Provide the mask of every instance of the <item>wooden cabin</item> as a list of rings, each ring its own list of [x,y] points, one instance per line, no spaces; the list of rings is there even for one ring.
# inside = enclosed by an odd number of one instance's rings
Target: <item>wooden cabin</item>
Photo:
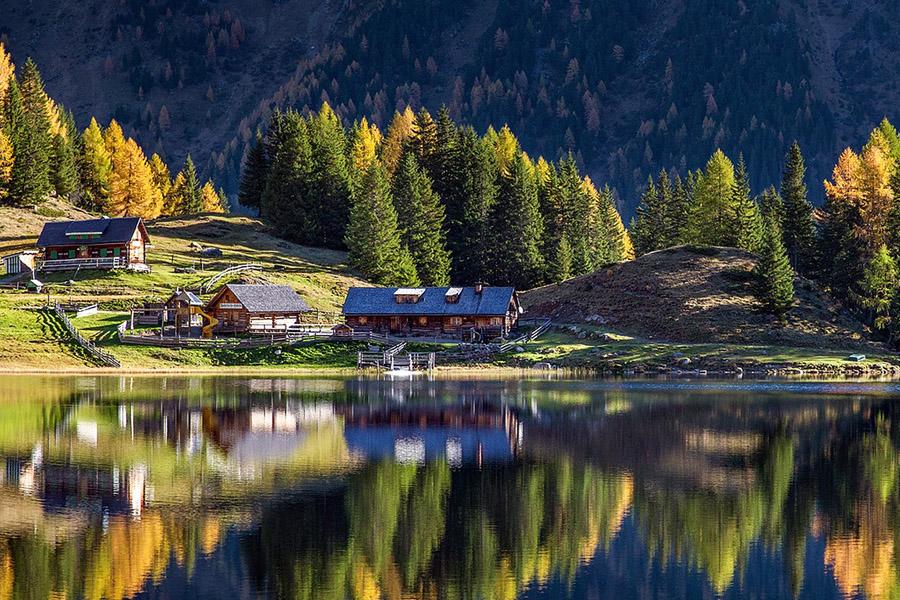
[[[460,337],[466,339],[489,339],[505,336],[516,326],[521,310],[517,295],[513,287],[492,287],[479,285],[471,287],[389,288],[351,288],[344,303],[343,312],[347,325],[358,331],[368,331],[396,335],[420,335],[432,337]]]
[[[15,254],[4,256],[3,260],[7,276],[17,275],[24,276],[29,276],[33,274],[34,270],[37,251],[33,250],[28,250]]]
[[[208,303],[204,312],[214,317],[218,322],[215,328],[216,332],[244,333],[282,331],[299,322],[303,314],[309,312],[310,308],[289,286],[261,284],[225,284]]]
[[[99,269],[138,268],[138,265],[145,265],[146,249],[150,244],[150,239],[142,219],[138,217],[124,217],[120,218],[105,218],[77,221],[46,222],[37,242],[39,253],[38,270],[74,270],[80,268]]]
[[[166,320],[166,324],[173,324],[179,333],[186,329],[189,334],[192,327],[199,327],[203,325],[202,309],[203,303],[197,295],[192,292],[185,290],[176,290],[167,300],[164,305],[164,313]]]

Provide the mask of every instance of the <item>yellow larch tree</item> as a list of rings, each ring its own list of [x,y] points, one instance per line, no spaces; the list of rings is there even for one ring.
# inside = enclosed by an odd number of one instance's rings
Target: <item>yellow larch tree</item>
[[[10,79],[15,73],[15,67],[8,52],[6,50],[4,44],[0,41],[0,106],[3,106]]]
[[[354,170],[361,173],[366,171],[371,164],[376,160],[378,151],[382,140],[382,135],[376,124],[370,124],[364,116],[354,129],[353,134],[351,155]]]
[[[159,192],[160,196],[164,200],[168,197],[172,184],[169,168],[157,153],[154,153],[149,160],[149,164],[154,185]]]
[[[153,182],[153,175],[149,164],[141,149],[133,139],[128,139],[113,155],[112,163],[113,167],[109,205],[107,209],[108,213],[119,216],[125,215],[142,217],[146,219],[159,217],[162,206],[162,197]]]
[[[412,135],[413,125],[415,121],[415,115],[409,105],[402,113],[396,112],[388,128],[382,147],[382,163],[388,172],[392,174],[396,171],[401,158],[406,140]]]
[[[872,145],[864,150],[860,158],[859,180],[861,225],[858,227],[857,234],[864,241],[870,249],[875,250],[887,242],[888,232],[887,228],[889,215],[893,198],[893,193],[889,183],[893,168],[892,160],[879,145]]]
[[[201,196],[203,207],[203,212],[220,213],[224,213],[225,209],[222,205],[221,199],[214,186],[211,181],[207,181],[201,188]]]
[[[0,130],[0,201],[4,200],[8,192],[8,186],[11,180],[14,159],[13,148],[7,136]]]
[[[107,151],[113,161],[115,161],[115,155],[124,148],[126,141],[122,128],[114,118],[102,135],[105,143]]]

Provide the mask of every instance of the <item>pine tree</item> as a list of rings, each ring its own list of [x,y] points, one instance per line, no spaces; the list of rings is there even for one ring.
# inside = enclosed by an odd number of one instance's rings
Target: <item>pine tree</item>
[[[103,134],[96,120],[92,118],[89,125],[82,134],[78,162],[81,187],[80,204],[83,208],[93,211],[103,211],[109,202],[110,182],[112,168],[111,159],[103,138]]]
[[[113,166],[110,184],[110,196],[106,211],[114,216],[139,216],[149,220],[160,215],[163,200],[154,184],[149,164],[141,149],[133,139],[128,139],[113,157]]]
[[[212,182],[208,180],[202,187],[200,191],[202,206],[202,212],[209,213],[225,213],[226,211],[222,205],[220,197]]]
[[[520,289],[528,289],[540,283],[545,267],[542,254],[543,220],[540,213],[536,184],[525,157],[520,152],[512,160],[501,176],[497,199],[492,215],[494,239],[488,272],[494,285],[511,285]]]
[[[452,234],[456,234],[452,224],[459,221],[464,200],[460,193],[460,185],[462,168],[459,141],[459,130],[451,118],[446,106],[442,106],[439,111],[436,123],[436,147],[434,155],[429,164],[423,165],[428,173],[433,185],[434,190],[442,200],[446,208],[449,228]]]
[[[409,250],[421,282],[429,286],[444,286],[449,284],[450,276],[450,255],[446,248],[444,225],[445,213],[439,198],[433,191],[427,174],[418,164],[414,154],[408,151],[404,156],[394,178],[393,196],[402,240]]]
[[[766,220],[765,232],[760,256],[754,271],[757,280],[756,291],[757,298],[766,310],[782,318],[787,311],[792,307],[794,300],[794,288],[793,284],[794,272],[790,264],[782,239],[779,223],[773,218],[769,216]]]
[[[758,203],[761,215],[765,219],[773,219],[780,223],[784,221],[784,206],[780,196],[774,187],[770,186],[760,195]]]
[[[690,215],[692,211],[692,194],[691,190],[692,186],[687,185],[680,176],[676,174],[672,186],[672,206],[669,218],[669,228],[668,237],[672,246],[687,243],[687,231]]]
[[[46,111],[46,97],[43,93],[42,83],[33,62],[29,61],[23,71],[23,86],[11,78],[6,94],[6,102],[4,108],[4,130],[13,148],[14,159],[8,190],[8,202],[18,206],[34,205],[43,202],[51,190],[50,177],[50,163],[49,122]],[[23,88],[26,83],[29,95],[26,100]],[[43,104],[39,101],[43,98]]]
[[[186,158],[184,166],[181,172],[182,180],[179,191],[178,205],[176,214],[185,215],[190,215],[200,213],[203,209],[203,203],[198,179],[194,163],[189,153]]]
[[[762,245],[764,224],[757,203],[750,197],[750,188],[744,161],[742,153],[739,157],[738,167],[736,171],[732,202],[735,212],[734,222],[735,226],[733,241],[736,247],[755,253],[760,251]]]
[[[219,207],[221,208],[221,212],[226,213],[231,213],[231,202],[226,193],[223,187],[219,187],[217,194],[219,198]]]
[[[258,130],[246,157],[242,171],[238,199],[239,203],[243,206],[257,211],[258,214],[261,209],[263,193],[266,185],[268,170],[268,165],[262,133]]]
[[[13,148],[6,135],[1,129],[0,132],[0,204],[5,203],[9,193],[9,188],[11,181],[12,172],[14,160]],[[2,51],[2,46],[0,46],[0,51]]]
[[[641,255],[662,248],[660,240],[664,232],[663,216],[655,183],[652,177],[648,177],[646,187],[641,196],[631,228],[631,234],[634,241],[636,254]]]
[[[349,222],[346,235],[349,262],[372,282],[379,285],[411,286],[420,284],[412,258],[406,246],[402,244],[396,213],[390,191],[387,174],[381,164],[373,163],[367,170],[359,185],[354,188]]]
[[[418,163],[429,175],[437,171],[437,161],[438,147],[437,126],[430,114],[423,106],[416,115],[416,118],[412,126],[412,134],[408,142],[408,147],[414,153]]]
[[[184,186],[185,178],[183,172],[178,172],[172,182],[172,184],[169,189],[167,194],[163,198],[163,202],[161,214],[168,216],[175,216],[180,214],[181,196]]]
[[[782,226],[785,245],[792,264],[799,272],[809,272],[813,267],[816,238],[815,226],[812,219],[813,207],[807,197],[807,189],[804,181],[805,173],[805,165],[799,144],[794,142],[786,155],[781,188],[781,196],[784,207]]]
[[[350,137],[351,170],[354,176],[361,177],[365,172],[377,159],[382,139],[381,133],[376,124],[370,124],[364,116],[361,121],[356,123]]]
[[[71,143],[61,133],[54,136],[53,145],[51,181],[53,187],[59,197],[68,198],[78,187],[78,175]]]
[[[590,180],[587,176],[584,181],[585,187],[595,199],[598,217],[598,224],[593,244],[595,255],[595,268],[604,265],[635,258],[635,249],[629,233],[625,228],[617,208],[612,190],[607,185],[598,193]]]

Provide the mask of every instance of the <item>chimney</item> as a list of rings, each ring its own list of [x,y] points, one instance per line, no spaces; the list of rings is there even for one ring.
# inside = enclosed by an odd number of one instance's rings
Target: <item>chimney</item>
[[[475,284],[474,290],[476,294],[481,294],[483,290],[483,283],[479,282]]]

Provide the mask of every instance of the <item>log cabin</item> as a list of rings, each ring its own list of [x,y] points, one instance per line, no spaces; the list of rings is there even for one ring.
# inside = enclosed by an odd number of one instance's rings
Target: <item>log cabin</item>
[[[299,322],[303,314],[312,310],[289,286],[264,284],[238,284],[230,283],[222,287],[207,304],[204,312],[218,320],[214,330],[218,333],[260,333],[274,331],[284,331],[289,327]]]
[[[119,218],[105,218],[76,221],[64,221],[45,223],[37,243],[40,252],[37,268],[44,271],[57,270],[75,270],[79,268],[101,269],[136,268],[145,267],[146,249],[150,244],[150,239],[142,219],[138,217],[123,217]]]
[[[521,310],[517,294],[513,287],[493,287],[477,285],[470,287],[389,288],[383,287],[368,288],[356,287],[350,289],[343,305],[343,314],[348,325],[355,330],[400,335],[416,335],[484,340],[505,336],[516,326]]]

